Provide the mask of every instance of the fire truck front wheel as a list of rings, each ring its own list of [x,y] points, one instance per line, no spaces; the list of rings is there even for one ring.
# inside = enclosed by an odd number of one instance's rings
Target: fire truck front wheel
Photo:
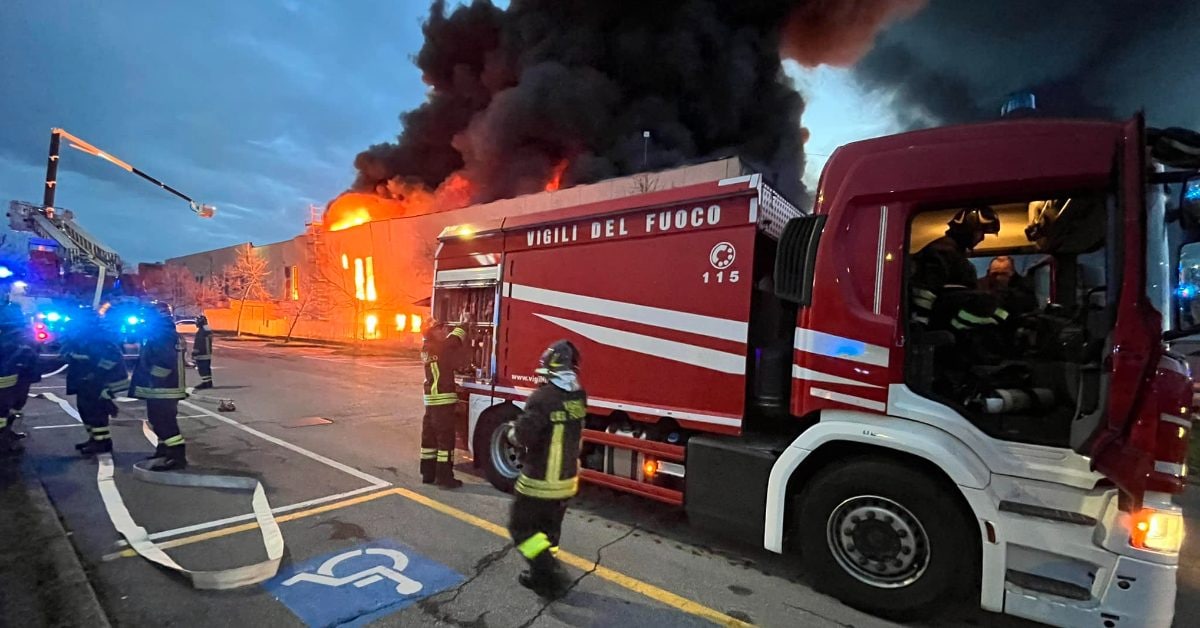
[[[491,408],[480,416],[473,435],[473,448],[475,458],[483,469],[485,475],[491,484],[501,491],[512,492],[521,467],[520,455],[521,451],[509,442],[506,433],[506,424],[517,418],[519,411],[515,406],[506,404]]]
[[[797,529],[803,561],[819,589],[854,607],[889,618],[906,620],[926,615],[964,582],[975,582],[971,557],[980,553],[969,531],[972,522],[963,515],[954,496],[920,470],[894,461],[864,458],[826,467],[812,480],[802,494],[797,514]]]

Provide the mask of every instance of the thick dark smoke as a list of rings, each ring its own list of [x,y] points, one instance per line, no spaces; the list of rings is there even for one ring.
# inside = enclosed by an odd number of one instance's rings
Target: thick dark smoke
[[[786,37],[786,51],[806,64],[855,62],[869,46],[879,28],[919,7],[924,0],[603,0],[514,0],[506,11],[480,0],[447,14],[443,0],[434,2],[424,30],[426,41],[415,59],[432,91],[426,103],[402,115],[403,131],[396,142],[373,146],[357,156],[355,189],[393,197],[413,189],[413,183],[440,190],[438,199],[479,202],[542,190],[556,166],[565,162],[564,185],[737,154],[774,175],[775,184],[791,195],[801,195],[802,145],[807,133],[799,123],[804,104],[781,69],[781,38]]]
[[[881,35],[879,43],[854,69],[861,84],[892,100],[902,123],[911,128],[996,118],[1007,93],[1028,89],[1036,94],[1040,114],[1079,117],[1125,117],[1144,107],[1151,125],[1200,127],[1200,110],[1195,99],[1200,90],[1200,3],[1193,0],[1099,0],[1055,2],[1040,0],[933,0],[925,10]]]

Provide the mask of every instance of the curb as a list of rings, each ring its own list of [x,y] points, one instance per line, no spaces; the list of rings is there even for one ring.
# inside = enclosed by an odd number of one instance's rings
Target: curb
[[[5,548],[6,559],[21,562],[29,571],[7,574],[8,578],[22,579],[15,585],[0,577],[5,586],[4,604],[0,605],[0,625],[83,626],[109,628],[110,624],[73,545],[40,481],[13,478],[15,486],[9,490],[23,491],[26,497],[22,516],[25,529],[20,546]],[[6,503],[6,509],[14,504]]]

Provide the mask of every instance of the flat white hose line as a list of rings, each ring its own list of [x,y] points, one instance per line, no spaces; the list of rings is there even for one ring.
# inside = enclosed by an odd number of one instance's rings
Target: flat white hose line
[[[57,369],[51,372],[43,374],[42,377],[50,377],[58,374],[62,372],[69,366],[65,364]]]
[[[134,465],[134,477],[148,483],[189,488],[210,488],[253,492],[252,505],[254,516],[262,533],[267,559],[258,563],[224,570],[208,571],[189,570],[179,565],[149,538],[149,533],[135,522],[123,501],[115,480],[115,468],[111,454],[98,454],[97,485],[106,510],[114,527],[136,553],[153,563],[182,574],[198,589],[233,589],[265,581],[276,575],[283,555],[284,541],[261,482],[254,478],[238,476],[214,475],[170,471],[154,472]],[[68,402],[52,393],[44,393],[46,399],[59,405],[69,415],[79,421],[78,411]],[[147,422],[143,420],[143,432],[151,443],[156,445],[157,441]]]

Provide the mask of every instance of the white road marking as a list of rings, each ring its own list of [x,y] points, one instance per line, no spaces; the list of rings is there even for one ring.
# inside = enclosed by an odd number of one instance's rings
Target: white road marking
[[[204,415],[222,422],[272,443],[370,483],[376,487],[391,486],[390,482],[331,459],[289,442],[244,425],[239,422],[187,401],[181,401],[180,405],[187,407]]]
[[[150,540],[158,540],[221,527],[232,524],[256,519],[253,513],[226,518],[154,533],[149,535]],[[333,495],[313,499],[271,509],[272,513],[279,514],[340,500],[381,489],[384,486],[367,486],[361,488]],[[123,548],[129,545],[123,541],[119,541],[115,545]]]
[[[65,389],[65,384],[63,385],[57,385],[35,386],[31,386],[30,389],[33,390],[46,390],[61,389]]]
[[[31,428],[37,430],[44,429],[74,428],[79,426],[78,422],[74,424],[49,425],[41,426],[34,426]]]
[[[340,493],[312,499],[271,509],[272,513],[278,514],[340,500],[389,486],[391,483],[366,473],[357,470],[300,447],[245,426],[228,418],[206,411],[187,402],[182,402],[204,413],[194,417],[210,416],[273,443],[364,480],[371,482],[369,486]],[[255,519],[255,513],[245,514],[154,533],[147,536],[151,540],[167,538]],[[48,399],[58,404],[69,415],[78,420],[77,410],[68,402],[51,394],[47,394]],[[152,434],[149,430],[147,422],[143,422],[143,432],[152,445],[156,445],[156,439],[151,440]],[[75,427],[76,425],[42,426],[48,428]],[[115,545],[122,547],[128,547],[127,542],[121,541]]]

